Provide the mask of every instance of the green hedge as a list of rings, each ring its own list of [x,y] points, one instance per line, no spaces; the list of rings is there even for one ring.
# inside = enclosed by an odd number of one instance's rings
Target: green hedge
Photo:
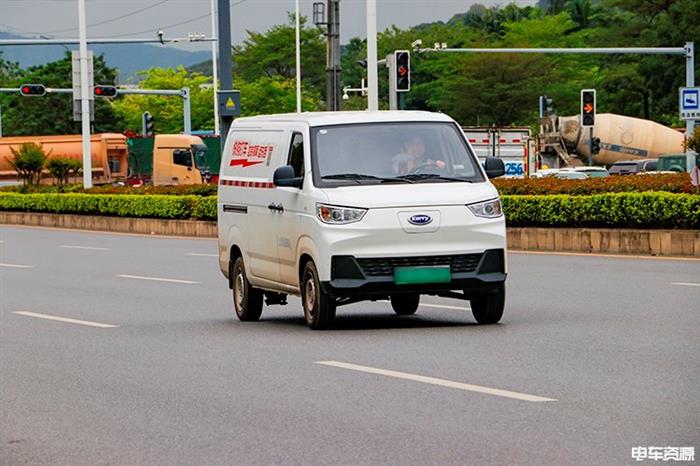
[[[0,210],[42,212],[74,214],[88,214],[110,216],[151,218],[178,219],[196,218],[201,219],[216,219],[216,197],[157,195],[118,195],[65,193],[67,194],[32,194],[0,193]]]
[[[700,228],[700,195],[653,192],[640,193],[612,193],[583,196],[559,195],[547,195],[501,196],[508,226],[583,227],[651,228],[678,228],[691,229]],[[34,194],[0,193],[0,210],[101,215],[112,216],[174,219],[188,219],[215,220],[217,211],[216,196],[128,195],[84,194]]]
[[[554,195],[501,196],[508,226],[585,227],[650,228],[678,228],[691,229],[700,228],[700,195],[653,192],[645,193],[610,193],[584,196]]]

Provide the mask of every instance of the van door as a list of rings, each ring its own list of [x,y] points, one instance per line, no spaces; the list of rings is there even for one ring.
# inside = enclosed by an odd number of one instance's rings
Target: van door
[[[233,157],[231,161],[232,167],[236,167],[235,174],[236,180],[248,191],[248,201],[249,237],[248,248],[251,274],[256,278],[280,283],[280,271],[277,248],[277,230],[279,226],[280,213],[277,209],[278,202],[272,180],[274,170],[286,163],[286,150],[285,131],[270,128],[263,130],[239,131],[235,133],[236,139],[232,141]]]
[[[279,226],[277,230],[277,247],[280,267],[281,283],[292,286],[299,286],[299,280],[297,266],[297,247],[301,233],[301,216],[309,213],[308,200],[302,189],[290,187],[275,187],[275,198],[277,203],[282,209],[279,216]],[[309,144],[305,144],[305,139],[302,131],[293,131],[290,136],[290,144],[285,164],[293,167],[297,177],[302,177],[306,175],[305,153],[308,149]],[[313,214],[313,207],[310,213]],[[303,206],[307,207],[305,211]]]

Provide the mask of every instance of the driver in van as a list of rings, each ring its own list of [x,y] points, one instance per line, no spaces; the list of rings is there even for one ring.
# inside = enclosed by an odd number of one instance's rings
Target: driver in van
[[[446,165],[443,160],[434,160],[428,157],[427,158],[425,145],[422,138],[417,135],[412,135],[409,139],[405,141],[402,151],[392,158],[392,165],[394,172],[400,175],[408,174],[418,169],[428,167],[433,167],[439,169],[444,169]]]

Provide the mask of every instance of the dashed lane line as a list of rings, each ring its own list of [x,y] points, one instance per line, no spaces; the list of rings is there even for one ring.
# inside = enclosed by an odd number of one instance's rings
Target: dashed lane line
[[[390,370],[335,361],[316,361],[315,364],[380,375],[434,385],[496,396],[530,402],[538,402],[557,401],[556,399],[538,396],[517,392],[458,382],[450,380],[425,376]]]
[[[119,326],[117,325],[107,324],[103,323],[81,320],[50,315],[44,314],[25,311],[18,311],[13,314],[48,320],[61,322],[93,327],[100,328],[115,328]]]
[[[143,280],[150,281],[155,281],[172,283],[187,284],[199,284],[199,282],[195,281],[175,279],[156,277],[140,276],[134,275],[120,274],[116,277],[122,278]]]
[[[681,282],[673,282],[670,284],[678,286],[683,286],[700,287],[700,283]]]
[[[29,269],[35,267],[30,265],[14,264],[4,263],[0,263],[0,267],[10,268]]]
[[[109,248],[99,247],[84,246],[64,245],[59,246],[62,248],[71,249],[85,250],[102,251],[107,251],[111,250]]]

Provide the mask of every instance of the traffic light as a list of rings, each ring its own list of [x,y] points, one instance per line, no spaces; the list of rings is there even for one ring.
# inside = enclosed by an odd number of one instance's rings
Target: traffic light
[[[115,97],[117,94],[117,88],[114,86],[108,86],[98,85],[94,87],[94,97]]]
[[[152,136],[154,133],[154,118],[148,111],[143,113],[142,118],[142,134],[145,136]]]
[[[592,89],[585,89],[581,91],[581,126],[586,127],[593,127],[595,123],[596,105],[596,91]]]
[[[600,144],[600,138],[596,137],[595,136],[592,140],[591,152],[594,154],[598,154],[599,153],[601,149]]]
[[[24,96],[44,96],[46,93],[46,86],[39,84],[24,84],[20,86],[20,93]]]
[[[406,92],[410,90],[410,55],[409,51],[404,50],[394,51],[395,57],[396,83],[396,92]]]
[[[540,113],[541,117],[545,117],[549,116],[554,115],[553,99],[545,95],[540,96]]]

